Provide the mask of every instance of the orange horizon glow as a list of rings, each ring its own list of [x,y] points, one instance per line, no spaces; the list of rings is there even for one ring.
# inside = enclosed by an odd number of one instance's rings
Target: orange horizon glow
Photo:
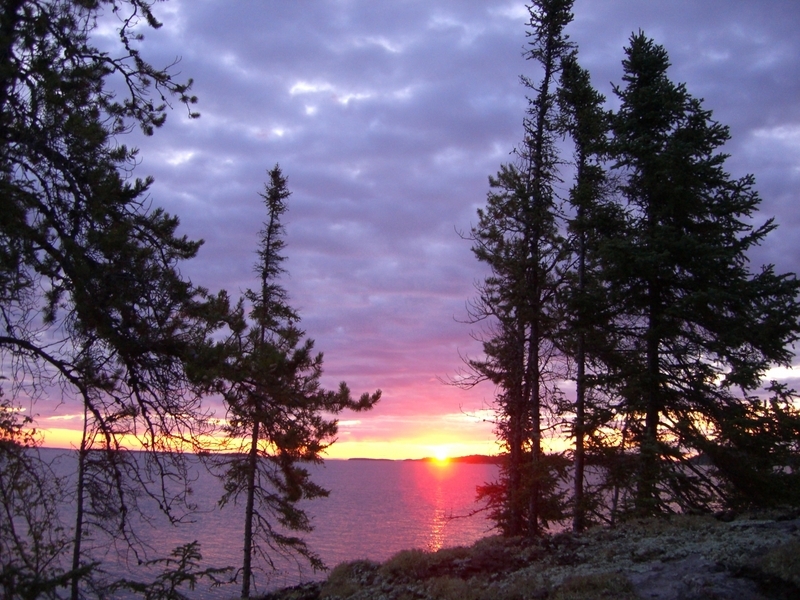
[[[431,458],[443,466],[451,458],[474,455],[496,456],[502,452],[495,435],[493,410],[486,407],[469,411],[454,410],[438,413],[382,414],[380,410],[389,409],[389,394],[377,410],[366,415],[355,414],[339,421],[338,439],[323,453],[322,458],[343,460],[357,458],[398,460]],[[31,415],[35,421],[32,426],[42,447],[75,450],[80,447],[82,431],[82,413],[74,413],[71,406],[64,404],[48,415]],[[572,444],[566,433],[562,437],[556,436],[543,440],[546,452],[562,452],[570,449]],[[764,379],[784,380],[797,377],[800,367],[786,368],[781,367],[769,370]],[[205,439],[208,447],[218,451],[239,451],[235,440],[223,447],[224,437],[209,437]],[[457,401],[439,393],[427,393],[428,404],[451,406]],[[128,449],[141,448],[139,441],[131,435],[119,439]],[[188,452],[194,450],[187,444],[184,448]],[[422,402],[423,393],[415,394]]]
[[[326,459],[339,459],[362,458],[399,460],[431,458],[442,464],[447,464],[451,458],[472,455],[498,455],[498,447],[496,441],[489,439],[467,439],[459,440],[451,439],[443,443],[440,437],[424,435],[417,437],[400,437],[395,439],[350,441],[346,439],[340,439],[330,446],[322,457]],[[36,429],[42,447],[73,450],[80,447],[81,430],[51,427]],[[134,437],[122,441],[132,448],[138,445]],[[212,438],[207,441],[212,445],[218,445],[220,439]]]

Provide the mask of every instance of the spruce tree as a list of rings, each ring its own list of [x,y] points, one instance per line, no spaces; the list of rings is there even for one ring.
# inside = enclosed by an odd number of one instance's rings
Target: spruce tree
[[[496,177],[489,179],[493,190],[488,196],[486,208],[479,210],[479,223],[472,231],[473,251],[477,257],[491,266],[492,272],[479,289],[480,295],[470,306],[472,322],[491,321],[484,331],[483,344],[484,358],[471,360],[468,364],[477,380],[490,380],[499,388],[496,398],[497,434],[508,455],[497,483],[481,487],[480,494],[486,498],[496,524],[508,535],[538,535],[547,523],[562,517],[554,462],[543,452],[542,441],[543,424],[552,422],[558,392],[556,385],[561,375],[554,338],[559,319],[555,305],[556,293],[560,278],[558,268],[562,264],[564,255],[553,212],[545,212],[534,217],[524,214],[531,195],[527,175],[514,165],[504,165]],[[525,234],[526,227],[538,229],[535,236]]]
[[[609,305],[599,255],[599,247],[604,237],[613,237],[621,217],[610,199],[610,185],[604,164],[608,155],[608,136],[610,132],[610,114],[604,108],[605,98],[592,87],[589,73],[579,65],[577,50],[562,60],[561,80],[558,97],[561,113],[563,132],[570,137],[574,145],[574,182],[569,195],[570,216],[567,220],[567,242],[571,255],[570,266],[562,292],[565,315],[560,343],[565,355],[571,359],[571,372],[576,388],[574,401],[565,401],[564,411],[572,417],[568,424],[574,440],[573,461],[573,529],[578,532],[586,527],[589,509],[596,502],[586,496],[585,478],[587,453],[596,450],[605,451],[602,430],[608,428],[610,416],[607,381],[613,366],[614,337],[608,326],[614,310]]]
[[[509,535],[539,535],[549,521],[563,517],[556,479],[562,462],[544,454],[543,433],[553,420],[558,394],[557,381],[561,377],[556,340],[560,317],[557,299],[565,255],[554,185],[558,178],[558,108],[556,90],[561,62],[572,49],[563,28],[572,20],[571,0],[542,0],[531,5],[526,58],[542,69],[540,79],[521,78],[532,94],[524,123],[525,133],[516,164],[504,165],[490,183],[493,190],[488,196],[486,208],[478,211],[479,221],[470,233],[476,258],[490,266],[492,272],[479,289],[479,298],[471,305],[472,322],[491,320],[483,336],[485,359],[468,362],[476,380],[489,379],[498,386],[497,404],[498,424],[497,433],[508,454],[508,461],[501,471],[500,481],[481,488],[500,527]]]
[[[665,50],[641,33],[633,35],[625,52],[623,85],[614,89],[622,104],[614,120],[613,154],[628,215],[626,228],[618,237],[604,241],[604,267],[613,301],[624,309],[615,322],[623,333],[620,350],[627,357],[620,393],[624,395],[626,416],[638,446],[638,465],[633,486],[633,508],[641,515],[681,509],[705,509],[725,500],[718,481],[690,460],[699,452],[729,446],[728,431],[734,428],[769,365],[790,363],[789,344],[798,338],[800,309],[796,298],[800,285],[793,275],[778,275],[770,265],[753,275],[748,268],[747,251],[762,241],[775,226],[771,220],[760,226],[751,226],[760,202],[752,175],[733,180],[724,169],[726,155],[719,150],[729,137],[728,129],[714,121],[701,102],[668,78],[669,59]],[[734,484],[721,467],[715,473]]]
[[[253,558],[260,556],[266,564],[275,566],[273,553],[294,553],[308,560],[315,570],[323,567],[321,560],[295,532],[308,532],[312,528],[308,515],[297,504],[302,500],[328,496],[328,492],[313,482],[305,465],[322,463],[322,453],[335,439],[337,421],[329,417],[347,409],[358,411],[370,409],[379,399],[380,391],[354,399],[344,382],[335,390],[321,389],[322,355],[313,351],[314,344],[299,327],[299,316],[289,304],[287,294],[279,281],[283,271],[284,228],[280,219],[287,209],[286,201],[290,195],[285,178],[277,164],[269,173],[269,181],[262,196],[267,210],[267,219],[261,232],[256,269],[261,287],[246,292],[245,299],[249,309],[249,318],[244,318],[244,303],[239,306],[239,318],[232,321],[232,337],[227,343],[229,354],[221,376],[221,384],[228,411],[227,433],[232,444],[242,442],[244,446],[228,448],[239,450],[224,460],[225,493],[219,504],[224,505],[245,496],[244,539],[241,596],[250,597],[254,571]]]

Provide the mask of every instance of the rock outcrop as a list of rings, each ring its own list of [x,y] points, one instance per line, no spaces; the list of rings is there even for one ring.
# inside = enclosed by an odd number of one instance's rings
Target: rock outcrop
[[[578,535],[563,533],[532,542],[498,537],[485,538],[469,548],[450,548],[431,553],[418,550],[402,551],[381,565],[364,559],[334,567],[327,580],[271,593],[264,600],[427,600],[515,600],[538,599],[571,600],[609,599],[698,600],[763,600],[800,598],[800,514],[788,512],[781,514],[741,516],[734,519],[683,515],[669,518],[629,521],[615,528],[597,528]]]

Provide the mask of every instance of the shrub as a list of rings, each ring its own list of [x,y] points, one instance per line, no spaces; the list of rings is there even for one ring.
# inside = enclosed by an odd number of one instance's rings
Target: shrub
[[[344,600],[351,597],[363,587],[373,583],[378,566],[375,562],[367,560],[358,560],[337,565],[331,572],[320,592],[320,598],[325,599],[340,598]]]
[[[399,579],[420,579],[426,576],[430,567],[431,561],[431,554],[422,550],[416,549],[400,551],[383,564],[380,568],[380,573],[385,577],[392,580]]]

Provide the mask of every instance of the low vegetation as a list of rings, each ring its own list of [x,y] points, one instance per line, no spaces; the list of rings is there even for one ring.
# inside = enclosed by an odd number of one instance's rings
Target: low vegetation
[[[658,598],[778,599],[799,597],[800,589],[800,515],[798,511],[742,514],[733,520],[691,515],[631,520],[615,528],[597,528],[578,534],[567,532],[532,540],[497,536],[486,538],[469,547],[446,548],[435,552],[403,550],[382,564],[365,560],[343,563],[332,570],[327,580],[287,589],[267,595],[263,600],[363,600],[370,599],[403,600],[517,600],[538,599],[571,600]]]

